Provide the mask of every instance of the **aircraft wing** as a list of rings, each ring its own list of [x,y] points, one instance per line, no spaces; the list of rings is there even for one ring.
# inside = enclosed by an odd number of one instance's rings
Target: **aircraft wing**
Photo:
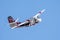
[[[34,16],[33,17],[33,18],[37,18],[36,17],[41,15],[45,10],[46,9],[41,10],[40,12],[37,12],[39,13]]]
[[[27,21],[23,22],[17,26],[26,26],[30,24],[28,23],[30,22]]]
[[[45,10],[44,8],[43,10],[42,10],[39,12],[37,12],[39,13],[32,17],[35,18],[36,18],[42,14]],[[27,21],[24,22],[18,25],[19,26],[24,25],[24,27],[27,23],[28,24],[30,23]],[[40,21],[42,20],[40,19],[39,19]]]
[[[25,26],[29,25],[29,23],[30,22],[26,21],[21,23],[17,25],[15,25],[15,26],[10,29],[12,29]]]

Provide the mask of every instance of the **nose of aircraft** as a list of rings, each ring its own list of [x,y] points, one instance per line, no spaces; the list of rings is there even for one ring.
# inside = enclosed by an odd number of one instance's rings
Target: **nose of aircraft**
[[[37,20],[40,22],[43,20],[41,18]]]

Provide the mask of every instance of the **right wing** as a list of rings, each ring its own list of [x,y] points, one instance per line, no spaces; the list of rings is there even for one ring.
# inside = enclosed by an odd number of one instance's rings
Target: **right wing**
[[[32,17],[35,18],[41,15],[45,10],[44,8],[43,10],[42,10],[39,12],[37,12],[39,13]]]
[[[46,10],[44,8],[42,11],[38,12],[39,13],[32,17],[35,18],[36,18],[40,15]],[[22,23],[17,26],[25,25],[29,23],[29,21],[26,21]],[[40,20],[41,22],[41,19],[37,19]]]

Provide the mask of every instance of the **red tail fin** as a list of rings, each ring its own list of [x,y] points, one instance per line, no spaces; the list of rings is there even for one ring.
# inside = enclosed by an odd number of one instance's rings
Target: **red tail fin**
[[[16,21],[12,18],[14,17],[8,16],[8,22],[11,23]]]

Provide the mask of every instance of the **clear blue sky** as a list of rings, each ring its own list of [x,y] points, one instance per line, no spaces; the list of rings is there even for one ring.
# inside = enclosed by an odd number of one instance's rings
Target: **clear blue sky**
[[[60,33],[59,28],[60,30],[60,24],[59,26],[60,22],[60,0],[0,0],[0,40],[59,40],[60,38],[59,39],[60,35],[59,36]],[[23,21],[30,18],[31,17],[36,14],[37,14],[38,10],[39,11],[43,9],[47,9],[46,10],[41,16],[42,20],[42,22],[37,24],[37,25],[29,27],[19,28],[11,30],[13,29],[10,29],[10,27],[8,23],[7,17],[11,15],[11,17],[12,15],[15,19],[19,17],[20,18],[19,21]]]

